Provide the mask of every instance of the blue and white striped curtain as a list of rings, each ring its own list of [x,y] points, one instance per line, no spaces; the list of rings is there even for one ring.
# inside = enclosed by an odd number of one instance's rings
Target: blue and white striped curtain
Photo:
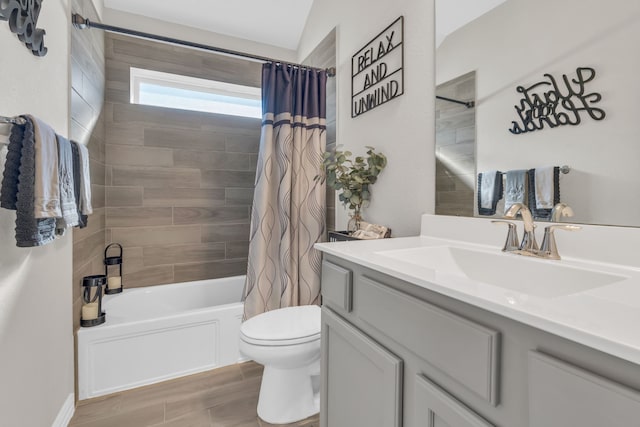
[[[319,304],[321,255],[312,245],[324,239],[326,223],[325,184],[313,179],[321,171],[322,155],[326,148],[326,72],[270,63],[263,65],[262,81],[263,120],[253,202],[247,276],[243,297],[245,319],[270,310],[291,306]]]

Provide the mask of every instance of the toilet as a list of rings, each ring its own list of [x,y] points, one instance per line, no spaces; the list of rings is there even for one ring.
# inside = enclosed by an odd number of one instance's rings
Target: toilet
[[[320,337],[321,333],[320,308],[314,305],[276,309],[250,318],[241,325],[239,348],[242,354],[260,364],[264,365],[264,369],[257,410],[258,416],[263,420],[272,424],[286,424],[302,420],[319,412]]]

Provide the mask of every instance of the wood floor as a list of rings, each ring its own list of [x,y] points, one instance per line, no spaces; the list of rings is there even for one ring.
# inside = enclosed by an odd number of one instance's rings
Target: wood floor
[[[80,402],[68,427],[258,427],[269,427],[274,425],[259,420],[256,410],[262,372],[262,366],[251,362],[240,364],[132,390]],[[319,427],[318,415],[288,426],[293,427]]]

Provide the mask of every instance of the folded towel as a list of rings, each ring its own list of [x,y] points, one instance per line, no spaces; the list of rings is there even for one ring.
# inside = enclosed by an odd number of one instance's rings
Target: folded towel
[[[527,204],[527,170],[511,170],[506,172],[505,189],[505,204],[504,209],[506,213],[514,203],[520,203]]]
[[[32,116],[28,116],[34,124],[35,146],[35,176],[34,199],[34,214],[36,218],[53,218],[62,216],[60,205],[60,194],[58,164],[59,159],[58,156],[56,135],[53,129],[48,125],[42,121]]]
[[[502,173],[498,171],[489,171],[478,174],[478,214],[488,216],[495,214],[498,201],[503,197],[503,186]]]
[[[36,145],[33,121],[26,115],[27,122],[24,126],[13,125],[11,139],[22,138],[22,145],[19,172],[19,180],[17,188],[16,209],[16,243],[18,247],[27,247],[40,246],[55,240],[55,218],[36,219],[34,215],[34,198],[36,171]]]
[[[78,143],[74,141],[70,141],[71,145],[73,160],[73,169],[74,191],[74,195],[76,203],[76,207],[78,219],[78,228],[85,228],[88,223],[88,217],[82,214],[80,206],[81,182],[80,160],[80,156],[79,152]]]
[[[551,209],[554,205],[554,191],[555,187],[554,178],[554,167],[547,167],[534,169],[535,175],[536,209]]]
[[[528,171],[528,189],[529,207],[534,218],[539,219],[550,219],[553,206],[560,202],[559,173],[559,167],[551,167],[547,168],[532,169]]]
[[[63,235],[66,228],[73,227],[78,225],[78,219],[77,206],[74,191],[74,182],[73,157],[71,145],[69,140],[59,135],[56,135],[57,139],[59,159],[58,167],[60,191],[60,205],[62,216],[56,220],[56,234]]]
[[[80,161],[80,181],[81,185],[80,190],[80,203],[81,213],[84,215],[88,215],[92,214],[91,193],[91,184],[90,175],[89,156],[88,149],[83,144],[77,144]]]
[[[0,187],[0,207],[13,210],[16,210],[17,193],[18,191],[19,171],[21,163],[21,157],[23,138],[23,129],[18,126],[13,126],[11,131],[7,148],[7,154],[5,159],[2,183]]]

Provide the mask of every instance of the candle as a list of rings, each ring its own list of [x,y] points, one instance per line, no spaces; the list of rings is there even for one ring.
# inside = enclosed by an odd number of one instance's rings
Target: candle
[[[98,317],[98,305],[97,301],[92,303],[88,303],[82,306],[82,319],[85,320],[90,320],[97,319]]]
[[[115,276],[113,277],[109,277],[108,280],[108,284],[107,286],[108,290],[113,290],[118,289],[122,287],[121,277],[119,276]]]

